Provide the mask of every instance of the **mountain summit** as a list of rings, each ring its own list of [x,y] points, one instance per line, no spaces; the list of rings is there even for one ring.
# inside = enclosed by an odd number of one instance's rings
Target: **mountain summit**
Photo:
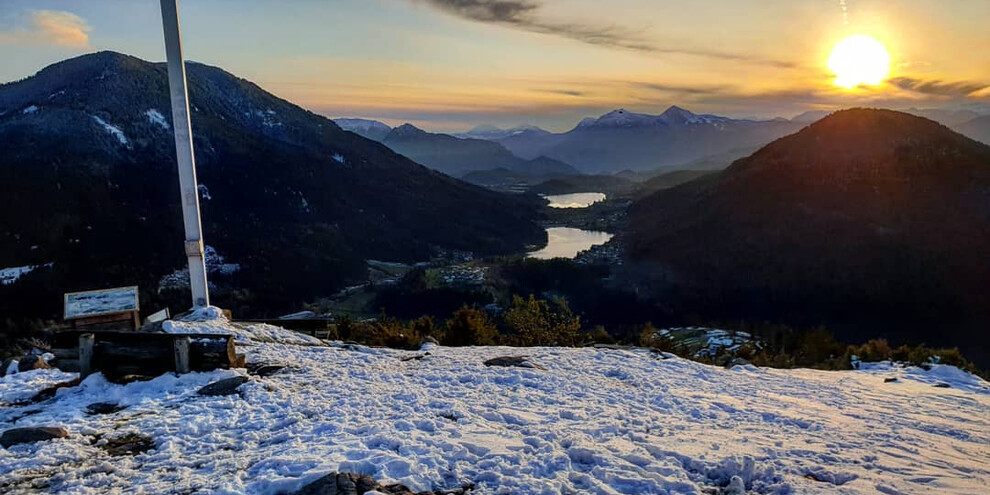
[[[427,259],[439,250],[455,249],[480,253],[510,253],[546,239],[542,228],[534,223],[535,207],[431,171],[379,144],[340,129],[335,123],[272,95],[253,84],[214,67],[190,62],[187,67],[205,241],[241,269],[233,275],[243,297],[266,302],[268,310],[290,307],[364,277],[366,259],[410,261]],[[6,207],[0,217],[0,267],[53,263],[45,281],[40,273],[37,288],[82,289],[117,284],[137,284],[152,290],[161,277],[183,266],[181,223],[166,67],[118,53],[100,52],[57,63],[24,80],[0,86],[0,194]],[[47,309],[54,311],[59,295],[47,294],[36,299],[53,301]],[[266,313],[266,306],[252,306],[248,313]],[[223,301],[236,312],[239,302]],[[32,292],[22,285],[16,294]],[[33,283],[25,276],[17,285]]]
[[[985,327],[990,321],[990,267],[984,258],[990,247],[990,147],[964,137],[935,122],[903,113],[883,110],[853,109],[834,113],[797,133],[776,141],[718,174],[655,194],[635,204],[630,213],[630,250],[633,258],[658,264],[672,277],[697,290],[732,318],[733,307],[770,315],[794,313],[808,325],[828,323],[854,341],[887,334],[940,345],[983,346],[973,354],[985,359],[990,355]]]

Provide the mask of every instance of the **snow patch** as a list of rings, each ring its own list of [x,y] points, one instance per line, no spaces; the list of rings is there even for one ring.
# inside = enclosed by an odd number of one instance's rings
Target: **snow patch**
[[[158,110],[154,109],[150,109],[145,112],[145,114],[151,124],[160,126],[163,130],[169,130],[170,126],[165,118]]]
[[[117,139],[119,143],[126,146],[130,143],[124,134],[119,128],[109,124],[99,117],[91,114],[92,119],[98,124],[102,126],[106,131]]]
[[[342,154],[338,153],[334,153],[331,158],[341,164],[345,164],[346,163],[346,159],[345,158]]]
[[[18,281],[22,276],[31,272],[40,267],[50,267],[54,264],[50,262],[42,265],[27,265],[18,267],[0,268],[0,285],[10,285]]]
[[[36,113],[39,109],[40,108],[35,105],[30,105],[32,106],[26,107],[23,111],[22,109],[22,114],[26,115]]]
[[[212,198],[209,191],[208,187],[204,184],[200,183],[197,187],[201,199],[206,200],[211,200]]]

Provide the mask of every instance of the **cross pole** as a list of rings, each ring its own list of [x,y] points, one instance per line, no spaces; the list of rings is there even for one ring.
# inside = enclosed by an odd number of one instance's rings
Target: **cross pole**
[[[177,0],[161,0],[161,6],[165,43],[174,132],[185,237],[184,250],[188,259],[191,294],[194,308],[209,306],[209,299],[199,203],[199,198],[194,157],[185,69],[181,40]]]

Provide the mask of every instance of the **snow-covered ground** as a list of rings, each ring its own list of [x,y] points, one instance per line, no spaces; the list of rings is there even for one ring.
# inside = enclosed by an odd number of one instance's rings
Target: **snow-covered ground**
[[[14,283],[22,276],[32,271],[38,267],[34,265],[27,265],[27,266],[0,268],[0,285],[9,285]]]
[[[423,490],[455,487],[474,481],[483,494],[630,493],[732,493],[725,488],[736,475],[751,493],[985,493],[990,483],[990,384],[949,366],[936,366],[930,371],[887,364],[864,365],[864,370],[841,372],[759,369],[749,366],[728,370],[639,350],[548,348],[452,348],[431,346],[423,359],[401,360],[424,353],[338,344],[318,345],[319,341],[270,326],[236,328],[240,352],[248,352],[250,362],[282,363],[291,367],[267,378],[254,377],[230,397],[199,397],[196,389],[215,380],[243,373],[242,369],[159,377],[149,382],[114,385],[97,375],[41,404],[0,408],[0,430],[16,426],[65,426],[69,438],[0,450],[0,491],[32,493],[32,483],[42,487],[38,492],[79,493],[273,494],[291,490],[329,471],[352,471]],[[0,400],[18,400],[69,375],[56,371],[40,370],[0,378]],[[135,456],[112,457],[96,446],[95,436],[114,437],[129,433],[150,434],[157,448]],[[546,369],[488,367],[482,361],[502,355],[525,355]],[[230,331],[225,322],[170,322],[171,331]],[[108,415],[86,415],[84,407],[93,402],[117,402],[127,409]]]

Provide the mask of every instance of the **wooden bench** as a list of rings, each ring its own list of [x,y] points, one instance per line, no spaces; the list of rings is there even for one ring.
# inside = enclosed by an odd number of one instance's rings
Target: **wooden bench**
[[[113,331],[69,330],[56,334],[52,351],[56,358],[55,365],[63,371],[78,371],[81,379],[93,373],[100,372],[109,377],[120,377],[130,375],[154,376],[169,372],[185,373],[192,371],[207,371],[237,367],[241,360],[236,354],[233,336],[225,334],[180,334]]]

